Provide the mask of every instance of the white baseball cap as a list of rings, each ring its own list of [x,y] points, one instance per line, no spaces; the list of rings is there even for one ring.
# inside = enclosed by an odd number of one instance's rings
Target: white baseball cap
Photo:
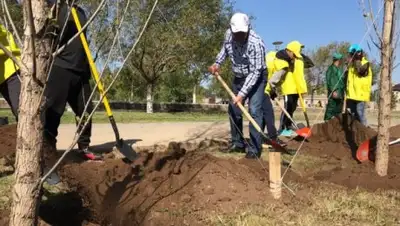
[[[230,26],[233,33],[240,32],[248,32],[249,30],[249,26],[250,24],[249,19],[247,15],[242,13],[235,13],[231,18],[230,22]]]

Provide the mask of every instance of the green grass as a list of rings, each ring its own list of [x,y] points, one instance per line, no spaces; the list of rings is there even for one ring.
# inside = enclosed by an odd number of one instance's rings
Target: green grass
[[[144,112],[114,111],[113,113],[115,120],[119,123],[149,122],[173,122],[196,121],[203,121],[208,122],[228,120],[228,117],[226,113],[162,113],[158,113],[148,114]],[[108,123],[108,118],[104,112],[96,112],[93,117],[93,123]],[[62,123],[75,123],[75,115],[71,112],[65,112],[62,118]],[[2,109],[0,112],[1,117],[7,116],[9,118],[9,122],[11,123],[15,122],[14,116],[12,115],[11,111]]]
[[[119,123],[151,122],[204,122],[227,121],[229,120],[228,114],[224,112],[218,113],[199,113],[201,112],[193,113],[189,112],[171,113],[158,113],[148,114],[144,112],[128,111],[115,111],[113,112],[115,120]],[[314,123],[315,119],[318,117],[319,120],[323,120],[324,113],[324,109],[311,109],[307,111],[311,123]],[[108,123],[108,118],[105,113],[106,112],[98,112],[94,113],[93,120],[94,123]],[[62,123],[75,123],[75,115],[71,112],[66,111],[62,118]],[[8,116],[10,123],[16,122],[10,110],[6,109],[0,109],[0,117]],[[301,110],[299,108],[294,115],[294,120],[298,122],[304,122],[304,116]],[[393,120],[400,118],[400,112],[392,112],[391,116]],[[276,109],[275,112],[275,119],[279,120],[280,115],[280,111]],[[370,113],[369,111],[368,116],[370,118],[377,118],[376,113]]]
[[[11,190],[13,181],[13,177],[11,174],[10,176],[6,176],[0,177],[0,210],[8,209],[11,203]]]
[[[368,192],[360,190],[349,190],[343,187],[330,184],[319,183],[318,185],[305,192],[300,196],[288,202],[276,201],[269,202],[262,205],[251,205],[235,213],[223,214],[216,214],[209,217],[210,220],[209,225],[234,226],[251,226],[284,225],[308,226],[329,225],[361,225],[365,226],[370,225],[400,225],[400,212],[398,212],[398,205],[400,205],[400,194],[398,191]],[[300,185],[299,189],[303,189]]]

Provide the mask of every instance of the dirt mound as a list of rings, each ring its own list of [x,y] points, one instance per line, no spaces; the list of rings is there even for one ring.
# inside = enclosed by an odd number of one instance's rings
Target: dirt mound
[[[355,158],[355,153],[359,145],[366,140],[376,138],[376,131],[364,126],[357,121],[341,116],[323,123],[315,125],[312,131],[312,138],[305,142],[301,149],[303,154],[313,155],[322,161],[320,168],[316,169],[307,176],[311,177],[317,180],[333,182],[351,188],[361,187],[369,190],[386,189],[400,189],[400,146],[392,146],[390,149],[390,159],[389,163],[388,176],[384,177],[380,177],[376,174],[374,164],[371,162],[359,163]],[[391,137],[395,136],[399,133],[400,125],[391,128]],[[298,148],[298,143],[291,142],[289,146],[293,148]]]
[[[93,214],[92,220],[103,225],[109,224],[116,225],[162,225],[169,221],[174,225],[204,225],[207,220],[207,215],[210,211],[231,212],[243,205],[261,203],[270,198],[268,187],[268,173],[261,169],[259,162],[257,167],[253,167],[249,161],[243,160],[239,162],[235,160],[218,158],[204,152],[195,151],[187,152],[183,149],[170,146],[168,153],[143,152],[138,164],[128,165],[119,160],[108,159],[105,163],[86,163],[69,165],[64,167],[60,175],[69,187],[75,188],[89,204]]]
[[[345,114],[334,118],[326,122],[314,125],[312,129],[312,134],[311,141],[316,142],[323,142],[327,141],[337,143],[342,143],[344,142],[353,145],[358,145],[362,142],[366,140],[371,138],[376,135],[376,131],[363,125],[359,121],[352,119],[349,115]]]
[[[15,155],[16,142],[17,126],[16,124],[10,124],[12,125],[8,125],[0,126],[0,132],[1,136],[0,137],[0,158],[7,157]]]

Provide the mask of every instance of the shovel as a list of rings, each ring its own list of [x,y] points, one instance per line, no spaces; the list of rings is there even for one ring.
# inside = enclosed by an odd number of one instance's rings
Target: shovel
[[[311,135],[311,129],[307,127],[302,123],[296,124],[290,115],[286,110],[280,103],[278,100],[274,99],[274,101],[284,113],[291,121],[293,125],[296,129],[296,131],[295,131],[297,135],[302,137],[306,139],[310,137]]]
[[[94,79],[98,85],[98,89],[100,94],[103,99],[103,104],[115,135],[116,143],[116,149],[122,154],[129,160],[133,162],[136,158],[136,152],[132,149],[131,145],[127,144],[124,140],[120,138],[119,131],[114,118],[111,108],[109,104],[108,99],[104,93],[104,88],[100,80],[98,72],[93,60],[87,41],[83,33],[81,33],[80,38],[88,59]],[[83,30],[81,25],[75,8],[71,6],[71,12],[78,31]]]
[[[296,76],[293,73],[293,78],[294,78],[298,94],[300,101],[300,102],[303,112],[307,125],[307,127],[311,127],[310,126],[308,115],[306,111],[306,109],[304,101],[301,92],[300,94],[299,86],[299,82]]]
[[[362,143],[357,150],[356,155],[357,160],[361,162],[364,162],[369,160],[370,153],[374,153],[376,149],[376,146],[371,147],[371,140],[367,140]],[[397,139],[390,142],[389,141],[389,146],[394,145],[400,143],[400,138]]]
[[[274,149],[286,152],[288,151],[283,147],[269,138],[262,130],[260,126],[257,123],[251,116],[246,109],[242,104],[243,103],[238,103],[238,106],[242,112],[245,116],[250,122],[258,132],[262,134],[264,138],[267,142],[267,144],[270,144]],[[216,77],[225,89],[228,92],[232,99],[236,97],[235,95],[219,74],[216,74]]]

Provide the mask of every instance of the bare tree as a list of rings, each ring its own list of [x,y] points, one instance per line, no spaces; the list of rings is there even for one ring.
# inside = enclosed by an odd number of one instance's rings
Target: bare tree
[[[41,118],[41,110],[43,101],[41,97],[43,91],[51,55],[51,37],[47,34],[49,9],[45,0],[23,0],[24,32],[22,58],[22,64],[27,66],[21,67],[21,88],[19,114],[17,133],[16,161],[15,182],[13,190],[13,199],[11,211],[10,225],[17,226],[21,226],[36,225],[38,220],[37,216],[39,200],[41,191],[38,185],[42,171],[43,125]]]
[[[389,140],[390,134],[389,135],[391,103],[391,76],[393,69],[393,50],[392,45],[393,41],[394,25],[393,20],[395,13],[395,0],[385,0],[382,37],[381,50],[381,61],[382,67],[381,71],[379,103],[377,148],[375,169],[379,176],[386,176],[387,174],[389,158]]]
[[[387,174],[389,158],[389,140],[390,136],[389,132],[390,124],[390,117],[392,93],[391,80],[392,71],[396,67],[394,66],[395,56],[394,51],[399,38],[399,33],[396,33],[394,19],[395,21],[396,8],[395,6],[398,0],[385,0],[383,6],[384,12],[382,28],[382,32],[379,31],[376,18],[373,11],[371,0],[368,0],[367,5],[363,0],[359,0],[363,10],[363,15],[371,24],[366,25],[372,26],[375,32],[375,37],[370,34],[370,40],[374,45],[374,46],[380,50],[381,54],[380,76],[379,83],[379,100],[378,127],[377,146],[375,168],[378,175],[382,176],[386,176]]]

